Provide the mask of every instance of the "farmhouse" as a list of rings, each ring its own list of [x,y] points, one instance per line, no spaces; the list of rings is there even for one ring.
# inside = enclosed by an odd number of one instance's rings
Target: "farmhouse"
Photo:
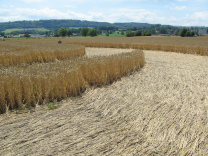
[[[72,36],[78,36],[78,34],[76,33],[72,33]]]
[[[46,35],[31,35],[31,38],[41,38],[46,37]]]
[[[20,34],[18,35],[13,35],[12,38],[24,38],[24,34]]]
[[[11,37],[13,38],[20,38],[20,35],[15,35],[13,36]]]

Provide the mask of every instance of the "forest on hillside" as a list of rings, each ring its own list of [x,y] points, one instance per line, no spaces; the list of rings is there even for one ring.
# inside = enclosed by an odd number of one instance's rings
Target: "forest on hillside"
[[[62,27],[91,27],[96,28],[94,27],[109,26],[107,27],[111,26],[121,28],[128,28],[135,27],[140,28],[147,27],[151,26],[151,24],[143,23],[132,23],[134,22],[128,23],[117,23],[99,22],[90,21],[80,20],[45,20],[31,21],[27,21],[23,20],[25,21],[4,22],[0,23],[0,31],[3,31],[7,29],[20,28],[18,29],[33,28],[43,28],[47,29],[52,30]]]

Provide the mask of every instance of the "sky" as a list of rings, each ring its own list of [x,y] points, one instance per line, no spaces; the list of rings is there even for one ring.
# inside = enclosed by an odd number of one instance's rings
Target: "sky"
[[[119,22],[134,22],[154,24],[162,24],[178,26],[208,26],[208,0],[0,0],[0,22],[2,22],[28,20],[53,19],[69,19],[82,20],[114,23]]]

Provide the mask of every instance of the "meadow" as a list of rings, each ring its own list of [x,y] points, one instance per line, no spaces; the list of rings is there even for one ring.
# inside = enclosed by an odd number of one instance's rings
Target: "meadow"
[[[32,28],[24,29],[15,28],[11,29],[7,29],[4,31],[2,31],[6,34],[9,34],[13,32],[23,31],[27,30],[25,31],[29,30],[30,31],[31,30],[41,32],[45,33],[43,32],[48,31],[50,31],[48,29],[40,28]]]

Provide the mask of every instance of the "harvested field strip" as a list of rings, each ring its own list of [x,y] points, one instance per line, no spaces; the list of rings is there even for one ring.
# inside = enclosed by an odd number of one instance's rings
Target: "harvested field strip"
[[[86,54],[88,57],[101,56],[108,56],[116,54],[127,53],[131,52],[134,50],[132,49],[123,49],[119,48],[121,49],[115,48],[92,48],[88,47],[87,49],[86,47]]]
[[[40,62],[40,63],[66,59],[77,57],[85,55],[85,47],[80,45],[57,45],[46,43],[48,44],[29,44],[29,45],[25,43],[9,43],[5,42],[4,44],[1,44],[0,59],[0,66],[20,65],[21,64],[31,64],[35,62]]]
[[[37,106],[35,104],[40,104],[52,101],[58,101],[69,96],[75,96],[79,95],[90,86],[100,86],[104,85],[109,84],[119,79],[123,76],[127,75],[139,69],[144,66],[144,55],[140,49],[130,53],[125,53],[117,55],[113,55],[108,57],[103,56],[101,57],[90,57],[92,58],[82,57],[71,60],[60,61],[48,63],[38,63],[30,65],[20,66],[13,66],[2,68],[0,71],[0,112],[3,113],[8,109],[20,108],[24,105],[28,108]]]

